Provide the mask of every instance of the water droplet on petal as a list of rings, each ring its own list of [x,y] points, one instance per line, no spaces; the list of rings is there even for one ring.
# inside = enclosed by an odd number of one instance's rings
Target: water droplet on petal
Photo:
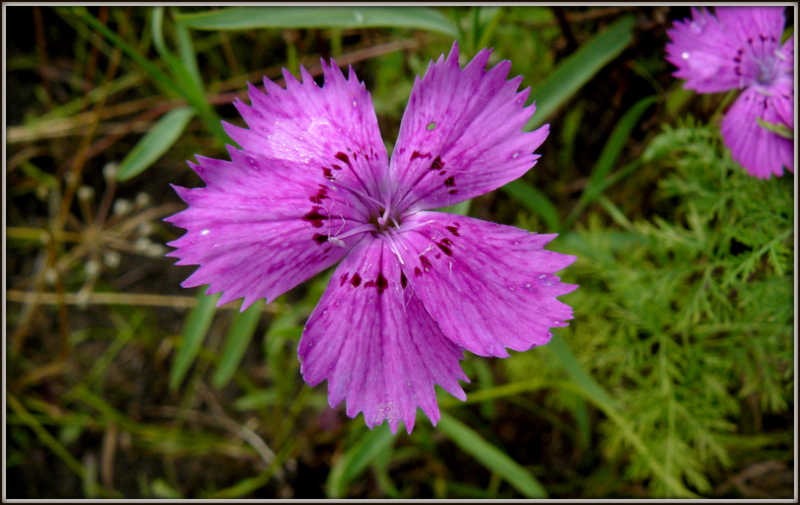
[[[683,52],[681,55],[682,58],[684,59],[688,59],[690,55],[689,54],[688,52]]]
[[[200,234],[204,236],[209,234],[210,232],[210,230],[206,229],[202,231],[201,232]]]

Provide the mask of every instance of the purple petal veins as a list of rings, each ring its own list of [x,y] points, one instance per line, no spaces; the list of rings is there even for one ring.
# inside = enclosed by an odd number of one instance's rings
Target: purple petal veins
[[[529,134],[521,131],[536,109],[524,106],[529,90],[517,91],[521,78],[506,80],[511,63],[504,61],[487,71],[490,50],[483,50],[462,70],[458,63],[458,49],[455,43],[449,55],[430,65],[424,77],[415,81],[391,161],[383,147],[369,93],[351,70],[347,79],[335,65],[323,63],[324,85],[319,87],[304,68],[302,84],[285,71],[286,90],[265,79],[266,94],[250,86],[251,105],[235,104],[249,128],[224,125],[241,150],[229,148],[231,162],[200,157],[192,166],[207,186],[175,189],[190,207],[167,219],[188,232],[171,243],[179,263],[200,265],[183,286],[209,285],[208,293],[223,292],[220,303],[243,297],[242,309],[261,298],[272,299],[327,268],[339,263],[323,296],[307,323],[298,348],[304,378],[311,387],[327,379],[331,406],[345,400],[350,418],[362,413],[370,429],[386,420],[395,433],[401,420],[410,434],[419,408],[435,423],[440,417],[434,386],[438,385],[459,399],[466,399],[458,380],[468,381],[459,365],[464,349],[483,356],[508,357],[507,349],[524,350],[550,341],[550,328],[565,325],[573,311],[555,298],[577,287],[564,284],[553,274],[571,264],[575,258],[543,249],[555,235],[536,235],[517,229],[431,210],[481,195],[523,175],[539,158],[534,152],[549,134],[547,125]]]
[[[685,87],[703,93],[721,92],[736,89],[744,90],[728,112],[722,125],[721,133],[734,158],[753,176],[763,178],[782,175],[784,167],[789,171],[794,172],[793,141],[768,130],[758,124],[758,119],[784,126],[794,131],[794,49],[793,35],[781,47],[780,42],[785,22],[784,7],[738,7],[715,7],[715,15],[704,9],[692,9],[692,19],[676,22],[668,32],[671,41],[667,46],[667,60],[678,68],[674,76],[686,80]]]

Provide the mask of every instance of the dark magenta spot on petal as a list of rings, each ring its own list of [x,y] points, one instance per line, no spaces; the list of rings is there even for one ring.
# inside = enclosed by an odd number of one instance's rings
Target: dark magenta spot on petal
[[[452,256],[452,250],[443,243],[436,243],[437,246],[448,256]]]
[[[444,238],[441,243],[447,246],[451,246],[452,245],[452,241],[450,239],[446,238]]]
[[[340,287],[344,285],[347,281],[348,277],[348,273],[345,273],[341,276],[340,281]]]
[[[446,178],[444,182],[445,186],[450,187],[451,187],[455,185],[454,177],[453,176]]]
[[[375,282],[371,280],[366,282],[365,281],[364,287],[366,288],[375,286]]]
[[[412,161],[418,158],[429,158],[431,157],[430,153],[421,153],[418,151],[414,151],[411,156],[410,161]]]
[[[376,280],[376,285],[377,291],[379,295],[383,293],[382,292],[388,288],[388,282],[387,280],[382,273],[379,273],[379,274]]]
[[[458,229],[460,228],[456,225],[457,226],[446,226],[446,229],[455,236],[459,236]]]
[[[437,156],[433,161],[430,167],[430,170],[438,170],[442,169],[445,165],[440,156]]]
[[[361,282],[361,278],[359,274],[357,273],[355,273],[352,278],[351,280],[351,284],[355,287],[357,287],[359,286]]]
[[[436,253],[435,256],[436,260],[437,259],[441,258],[441,254],[440,253]]]
[[[439,175],[443,175],[442,176],[446,174],[447,172],[444,170],[443,170],[439,172]]]
[[[344,162],[349,165],[350,165],[350,161],[348,156],[347,155],[347,154],[340,152],[339,152],[334,156],[338,159]]]
[[[322,199],[326,199],[330,197],[327,196],[327,189],[324,187],[319,190],[318,190],[317,194],[308,199],[314,203],[321,204]]]
[[[330,168],[324,167],[322,167],[323,173],[323,174],[326,179],[333,180],[335,179]]]
[[[322,207],[314,207],[311,211],[302,217],[301,219],[305,221],[310,222],[313,227],[318,228],[323,226],[322,220],[327,220],[329,216],[325,216],[319,213]]]
[[[419,259],[426,271],[432,267],[432,263],[430,261],[426,256],[422,255],[420,255]]]
[[[342,167],[338,166],[340,165],[333,164],[332,167],[335,170],[342,170]]]
[[[457,189],[452,189],[448,191],[448,194],[452,194],[451,195],[459,193]]]
[[[407,279],[404,273],[404,272],[401,271],[401,275],[400,280],[402,288],[405,289],[407,286]]]
[[[416,277],[422,276],[422,272],[420,268],[419,267],[415,267],[414,272]]]
[[[321,245],[322,244],[328,241],[328,237],[329,236],[320,234],[314,234],[313,239],[316,243]]]

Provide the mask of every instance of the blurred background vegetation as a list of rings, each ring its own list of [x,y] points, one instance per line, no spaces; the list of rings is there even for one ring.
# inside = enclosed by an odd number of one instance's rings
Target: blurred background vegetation
[[[7,54],[6,165],[6,350],[7,498],[654,498],[663,497],[792,498],[794,491],[794,174],[763,181],[746,176],[721,143],[717,123],[732,95],[699,95],[682,89],[663,57],[670,22],[689,15],[689,7],[266,7],[213,9],[192,7],[43,7],[5,6]],[[457,39],[465,62],[484,46],[495,47],[490,66],[508,58],[539,106],[528,130],[549,122],[551,130],[536,167],[520,180],[458,207],[455,211],[540,232],[560,232],[551,248],[580,258],[561,277],[581,288],[561,299],[575,308],[575,319],[546,346],[502,360],[465,356],[467,402],[441,394],[442,419],[435,429],[421,414],[412,435],[392,435],[384,425],[372,431],[327,404],[326,386],[307,387],[299,373],[296,346],[305,321],[328,282],[325,274],[267,304],[257,303],[241,314],[238,301],[215,309],[216,297],[179,288],[194,267],[175,267],[164,244],[184,233],[161,220],[185,207],[168,184],[196,187],[202,182],[185,164],[196,154],[227,159],[220,119],[243,125],[232,103],[265,76],[282,84],[281,67],[321,76],[320,57],[353,66],[372,94],[383,136],[391,150],[414,78]]]

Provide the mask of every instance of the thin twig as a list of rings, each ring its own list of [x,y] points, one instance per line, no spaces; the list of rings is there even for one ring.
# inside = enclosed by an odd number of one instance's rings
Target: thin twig
[[[34,292],[15,290],[8,290],[5,297],[8,302],[18,303],[57,304],[62,301],[68,305],[133,305],[176,308],[174,309],[191,308],[197,306],[197,298],[188,296],[143,294],[115,293],[98,292],[92,293],[87,296],[82,296],[78,293],[65,293],[61,301],[59,293],[45,292]],[[285,309],[281,304],[271,303],[263,306],[264,312],[275,314]],[[225,310],[240,310],[240,303],[233,301],[218,308]]]

